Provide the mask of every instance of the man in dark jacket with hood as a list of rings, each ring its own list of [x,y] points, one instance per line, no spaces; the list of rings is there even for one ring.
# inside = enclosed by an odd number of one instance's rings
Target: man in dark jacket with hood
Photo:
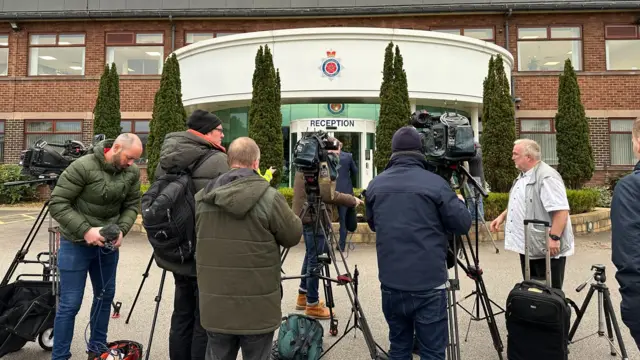
[[[221,120],[213,114],[203,110],[195,110],[190,117],[187,124],[189,128],[187,131],[170,133],[166,135],[160,154],[160,160],[155,173],[156,179],[168,172],[178,172],[190,168],[196,192],[202,189],[211,180],[228,171],[226,149],[220,144],[224,136]],[[169,360],[204,360],[207,341],[206,334],[200,323],[195,261],[182,264],[169,263],[156,255],[155,260],[158,266],[173,273],[175,281],[174,310],[172,316],[169,343]]]
[[[57,263],[60,274],[59,306],[55,315],[52,360],[66,360],[71,358],[70,347],[75,333],[83,330],[74,331],[75,319],[82,304],[88,273],[91,280],[94,297],[91,309],[91,334],[87,348],[91,360],[103,352],[106,346],[111,304],[115,294],[116,275],[119,257],[119,248],[137,217],[140,198],[140,170],[134,162],[141,157],[143,148],[139,137],[133,134],[123,133],[114,140],[105,140],[97,144],[85,155],[71,163],[61,175],[51,195],[49,209],[51,216],[59,223],[61,235]],[[121,232],[115,242],[105,247],[105,237],[100,229],[109,225],[116,225]]]
[[[366,193],[366,216],[370,229],[376,232],[376,245],[382,296],[382,309],[389,327],[390,359],[410,359],[412,355],[414,330],[419,347],[419,353],[422,359],[445,359],[445,350],[448,342],[446,285],[448,280],[448,274],[446,262],[448,247],[448,233],[466,234],[471,226],[471,217],[463,201],[459,199],[444,178],[426,169],[430,168],[421,151],[422,146],[419,134],[414,127],[402,127],[392,137],[392,155],[386,169],[369,183]]]
[[[612,261],[617,269],[615,277],[620,286],[620,293],[622,298],[621,307],[621,314],[622,320],[628,328],[638,347],[640,350],[640,202],[638,202],[638,194],[640,194],[640,161],[636,165],[633,172],[619,180],[615,186],[611,206],[612,252]],[[640,160],[640,120],[635,120],[632,130],[632,146],[635,157]]]
[[[196,209],[197,249],[196,256],[202,325],[208,332],[207,360],[235,360],[241,347],[243,360],[264,360],[269,358],[274,332],[281,324],[281,274],[280,247],[289,248],[298,244],[302,235],[302,223],[288,205],[284,197],[255,171],[259,168],[260,150],[253,139],[242,137],[231,143],[228,154],[231,170],[206,186],[203,190],[196,194]]]

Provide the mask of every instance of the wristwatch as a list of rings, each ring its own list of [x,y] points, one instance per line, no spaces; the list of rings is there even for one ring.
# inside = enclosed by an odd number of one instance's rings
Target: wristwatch
[[[559,236],[550,234],[549,237],[550,238],[553,240],[558,241],[561,239]]]

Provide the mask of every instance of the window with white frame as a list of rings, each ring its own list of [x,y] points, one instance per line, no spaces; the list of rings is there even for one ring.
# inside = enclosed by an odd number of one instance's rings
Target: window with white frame
[[[557,165],[558,163],[556,148],[556,133],[553,119],[520,119],[520,137],[534,140],[540,145],[541,151],[541,159],[549,165]]]
[[[164,58],[164,33],[153,33],[115,32],[106,34],[106,64],[115,63],[119,75],[158,75],[162,73]]]
[[[121,127],[123,133],[133,133],[137,135],[140,139],[143,145],[143,154],[137,162],[139,164],[147,164],[146,147],[148,140],[150,129],[150,120],[121,120]]]
[[[85,65],[85,34],[79,33],[55,33],[51,34],[29,34],[29,76],[58,75],[84,75]]]
[[[636,70],[640,69],[640,26],[636,25],[606,25],[605,30],[606,66],[607,70]]]
[[[201,41],[211,39],[216,37],[220,37],[230,35],[237,34],[237,32],[221,32],[199,31],[192,32],[185,32],[185,45],[189,45]]]
[[[25,135],[25,140],[24,145],[26,150],[40,140],[44,140],[48,143],[62,145],[68,140],[73,140],[82,141],[82,120],[26,120],[24,133]],[[61,152],[65,149],[59,147],[54,147],[52,148]]]
[[[575,70],[579,71],[582,70],[582,38],[581,27],[576,26],[570,27],[569,26],[561,27],[549,26],[551,27],[522,27],[518,28],[517,56],[518,58],[518,71],[563,71],[565,59],[570,59]]]
[[[485,28],[479,27],[477,28],[435,28],[431,29],[431,31],[465,36],[469,37],[490,42],[495,42],[495,37],[494,28]]]
[[[637,161],[633,153],[632,136],[632,130],[635,119],[610,119],[609,122],[610,144],[610,159],[611,165],[634,165]]]
[[[9,46],[8,41],[9,35],[5,34],[0,34],[0,76],[8,76],[8,64]]]

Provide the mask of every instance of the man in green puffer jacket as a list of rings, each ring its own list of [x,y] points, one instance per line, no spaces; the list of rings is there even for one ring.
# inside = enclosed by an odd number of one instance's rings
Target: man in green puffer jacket
[[[84,156],[74,161],[61,175],[51,195],[49,210],[52,217],[59,223],[61,236],[58,258],[58,267],[60,274],[60,298],[54,324],[54,343],[51,360],[66,360],[71,357],[70,348],[74,333],[75,317],[81,306],[88,272],[92,282],[94,297],[91,313],[91,334],[87,350],[90,359],[103,352],[106,346],[111,304],[115,294],[116,273],[122,239],[129,231],[137,217],[140,197],[140,170],[133,162],[140,158],[143,150],[141,142],[137,135],[125,133],[112,140],[105,140],[97,144]],[[118,225],[121,234],[113,244],[113,250],[105,246],[105,240],[99,229],[110,224]]]
[[[208,340],[206,359],[235,359],[241,346],[244,360],[268,360],[275,331],[281,323],[281,274],[280,247],[289,248],[299,243],[302,235],[302,222],[291,209],[283,196],[255,171],[259,168],[260,151],[254,140],[242,136],[232,142],[228,151],[228,158],[231,169],[196,194],[196,219],[197,239],[196,262],[202,327],[207,330]]]

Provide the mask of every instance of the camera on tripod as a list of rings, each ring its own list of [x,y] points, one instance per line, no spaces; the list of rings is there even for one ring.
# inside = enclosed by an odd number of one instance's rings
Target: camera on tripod
[[[465,161],[469,161],[476,156],[476,149],[473,130],[467,117],[453,112],[446,112],[439,116],[433,115],[424,110],[413,112],[409,123],[419,132],[421,139],[423,152],[428,162],[434,167],[436,172],[447,180],[451,178],[453,168]]]
[[[307,134],[297,142],[293,155],[293,164],[298,171],[302,172],[305,182],[305,190],[307,194],[312,193],[318,194],[319,190],[318,180],[320,171],[323,171],[323,176],[330,175],[331,181],[335,180],[337,176],[337,169],[328,166],[329,157],[328,155],[330,150],[338,150],[339,146],[337,139],[328,136],[326,132],[320,130],[313,133]]]

